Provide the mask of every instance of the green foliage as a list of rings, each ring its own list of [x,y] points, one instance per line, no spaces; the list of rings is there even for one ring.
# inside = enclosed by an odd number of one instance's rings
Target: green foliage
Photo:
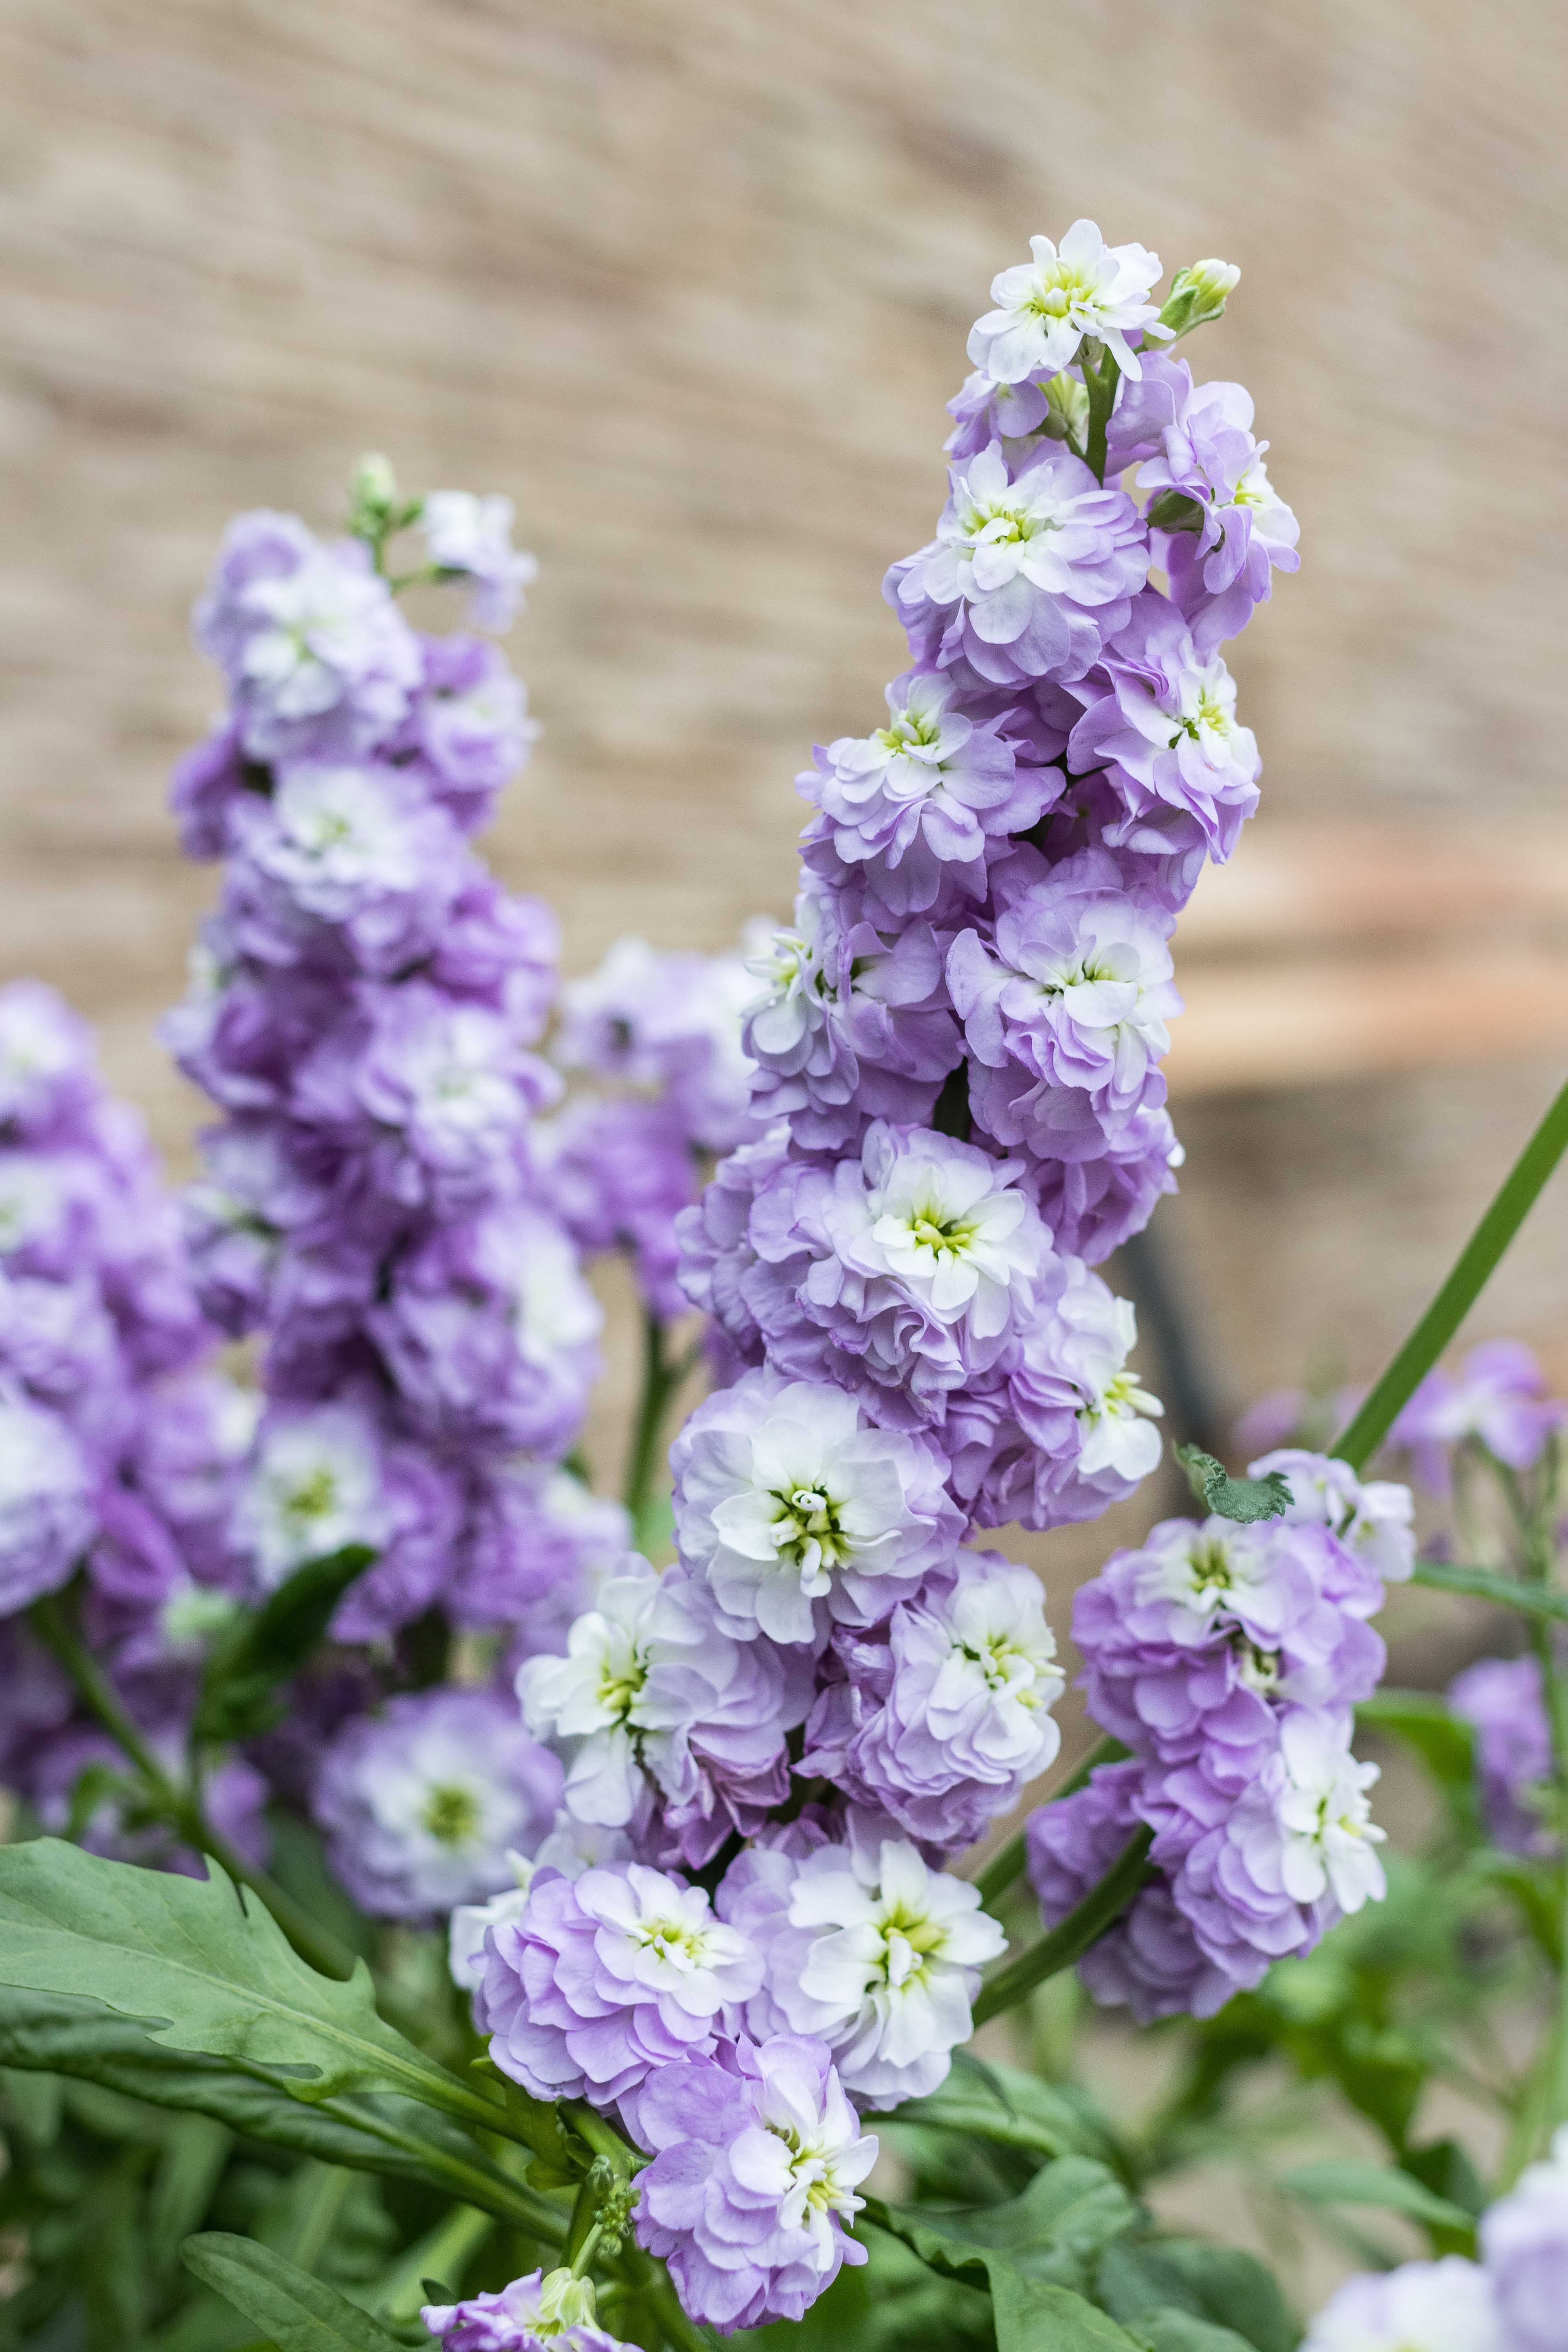
[[[279,1690],[322,1640],[340,1599],[379,1557],[371,1547],[353,1546],[301,1565],[255,1610],[240,1612],[215,1645],[207,1661],[196,1706],[193,1737],[199,1742],[219,1742],[249,1737],[270,1727],[283,1711]]]
[[[1175,1456],[1185,1473],[1194,1496],[1211,1512],[1243,1525],[1280,1517],[1292,1501],[1291,1488],[1283,1472],[1270,1471],[1262,1479],[1232,1478],[1220,1462],[1193,1444],[1177,1445]]]
[[[268,2247],[232,2234],[211,2232],[189,2238],[183,2250],[183,2260],[190,2273],[233,2305],[280,2352],[401,2352],[399,2337],[327,2284]]]

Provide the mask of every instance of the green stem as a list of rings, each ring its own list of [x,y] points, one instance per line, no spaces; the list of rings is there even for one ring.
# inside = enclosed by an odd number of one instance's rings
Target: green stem
[[[494,2217],[467,2206],[458,2206],[396,2261],[381,2282],[374,2308],[390,2319],[413,2322],[427,2299],[422,2283],[427,2277],[460,2292],[463,2272],[496,2226]]]
[[[653,1500],[659,1444],[664,1420],[672,1399],[694,1366],[692,1352],[673,1360],[667,1353],[665,1327],[652,1310],[644,1310],[644,1372],[642,1391],[625,1484],[624,1501],[638,1535]]]
[[[1021,1826],[996,1853],[973,1882],[980,1891],[982,1907],[990,1912],[1023,1872],[1026,1863],[1026,1829]],[[1128,1752],[1122,1744],[1107,1733],[1095,1743],[1060,1786],[1052,1790],[1042,1801],[1043,1804],[1054,1803],[1078,1793],[1100,1766],[1121,1759]]]
[[[1520,1155],[1432,1303],[1331,1451],[1358,1473],[1370,1461],[1415,1390],[1451,1340],[1568,1147],[1568,1087],[1565,1084]]]
[[[1504,1572],[1444,1563],[1417,1561],[1410,1580],[1419,1586],[1486,1601],[1540,1620],[1568,1621],[1568,1596],[1540,1585],[1523,1582]]]
[[[1073,1965],[1126,1909],[1142,1885],[1152,1831],[1142,1825],[1131,1836],[1105,1875],[1053,1929],[983,1986],[973,2011],[975,2026],[1025,1999],[1038,1984]]]
[[[1079,356],[1085,386],[1089,395],[1089,415],[1086,431],[1086,462],[1102,485],[1104,481],[1108,458],[1108,429],[1120,376],[1119,363],[1110,350],[1087,341],[1080,346]],[[1098,364],[1091,364],[1089,354],[1098,347]]]
[[[330,2099],[318,2104],[317,2112],[341,2120],[382,2143],[411,2156],[454,2197],[555,2248],[565,2241],[566,2216],[521,2180],[498,2177],[410,2130],[401,2129],[366,2102],[357,2105]],[[498,2114],[485,2127],[500,2130],[506,2120]],[[477,2118],[465,2115],[461,2119],[468,2128],[474,2129]],[[497,2172],[505,2173],[505,2151],[497,2161]]]
[[[56,1595],[35,1601],[27,1613],[34,1631],[74,1684],[85,1706],[134,1766],[143,1780],[151,1803],[187,1842],[219,1863],[230,1876],[250,1888],[268,1907],[300,1956],[321,1973],[342,1979],[353,1974],[354,1957],[266,1874],[248,1863],[207,1821],[200,1807],[174,1784],[137,1725],[124,1708],[108,1676],[69,1624]]]

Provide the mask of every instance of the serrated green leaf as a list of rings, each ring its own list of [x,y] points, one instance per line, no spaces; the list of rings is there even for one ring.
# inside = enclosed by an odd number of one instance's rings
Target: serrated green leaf
[[[1415,2221],[1468,2231],[1473,2229],[1473,2218],[1460,2207],[1436,2193],[1404,2170],[1362,2159],[1331,2158],[1300,2167],[1279,2178],[1278,2187],[1308,2204],[1346,2204],[1374,2207],[1399,2212]]]
[[[1190,1443],[1175,1447],[1176,1457],[1187,1476],[1194,1496],[1209,1511],[1240,1524],[1251,1524],[1281,1517],[1294,1498],[1286,1475],[1273,1470],[1258,1479],[1231,1477],[1215,1457]]]
[[[0,1850],[0,1985],[47,1995],[88,1997],[135,2021],[169,2046],[262,2067],[292,2096],[310,2103],[354,2092],[389,2092],[411,2097],[459,2119],[497,2129],[501,2111],[419,2052],[377,2015],[370,1973],[362,1959],[347,1982],[319,1975],[298,1956],[267,1909],[209,1861],[205,1879],[149,1871],[94,1856],[50,1838]]]
[[[1237,2332],[1254,2352],[1292,2352],[1300,2334],[1272,2273],[1259,2259],[1245,2251],[1194,2239],[1166,2237],[1138,2242],[1117,2241],[1101,2256],[1096,2282],[1096,2297],[1120,2322],[1141,2332],[1151,2315],[1175,2310]]]
[[[1026,2276],[1075,2289],[1087,2285],[1097,2256],[1111,2240],[1138,2221],[1140,2209],[1109,2168],[1086,2158],[1063,2157],[1043,2167],[1019,2197],[994,2205],[944,2212],[920,2207],[869,2207],[876,2218],[934,2266],[951,2275],[988,2275],[991,2255],[1003,2254]]]
[[[194,1737],[200,1741],[216,1742],[253,1736],[275,1718],[274,1694],[321,1640],[343,1592],[380,1557],[374,1549],[358,1544],[304,1563],[270,1594],[259,1609],[240,1615],[214,1647],[204,1674],[194,1721]]]
[[[397,2337],[327,2284],[313,2277],[271,2250],[226,2232],[208,2232],[188,2239],[181,2256],[191,2274],[224,2297],[282,2352],[403,2352]]]

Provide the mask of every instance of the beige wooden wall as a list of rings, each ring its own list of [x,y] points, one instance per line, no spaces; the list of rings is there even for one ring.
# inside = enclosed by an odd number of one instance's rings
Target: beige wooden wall
[[[43,971],[104,1024],[110,1064],[178,1155],[193,1113],[149,1042],[212,877],[180,865],[161,804],[164,772],[216,698],[184,622],[226,514],[269,502],[331,524],[355,451],[384,447],[411,484],[498,487],[517,498],[542,577],[512,647],[548,731],[492,842],[505,876],[556,899],[577,965],[630,925],[666,943],[721,944],[746,913],[787,904],[797,810],[790,782],[811,740],[868,726],[900,648],[877,590],[885,562],[927,538],[940,497],[942,409],[991,274],[1082,210],[1178,262],[1215,252],[1243,265],[1243,293],[1198,358],[1254,387],[1277,478],[1302,516],[1304,567],[1249,633],[1237,666],[1266,758],[1269,823],[1373,814],[1429,825],[1560,808],[1563,752],[1564,348],[1568,348],[1564,16],[1550,0],[0,0],[0,447],[5,516],[0,548],[0,967]],[[1492,1066],[1247,1096],[1190,1107],[1186,1189],[1163,1216],[1226,1389],[1238,1400],[1332,1340],[1365,1372],[1414,1309],[1553,1076],[1500,1035]],[[1567,1215],[1558,1195],[1486,1311],[1568,1359]]]

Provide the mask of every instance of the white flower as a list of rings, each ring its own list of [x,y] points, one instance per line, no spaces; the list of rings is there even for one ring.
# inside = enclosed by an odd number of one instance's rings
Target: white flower
[[[1071,1283],[1058,1306],[1058,1314],[1073,1333],[1066,1360],[1082,1399],[1077,1416],[1082,1432],[1079,1469],[1085,1477],[1108,1469],[1122,1479],[1139,1481],[1156,1468],[1163,1450],[1160,1433],[1151,1423],[1163,1414],[1161,1402],[1141,1387],[1137,1375],[1126,1368],[1126,1359],[1136,1342],[1136,1317],[1131,1302],[1116,1297],[1096,1278]]]
[[[822,901],[814,891],[803,891],[797,899],[794,925],[774,929],[765,942],[760,942],[745,965],[746,971],[763,986],[744,1009],[751,1018],[752,1041],[766,1058],[783,1064],[792,1060],[803,1041],[822,1028],[829,1017],[829,1004],[837,996],[837,974],[824,959],[837,949],[837,934],[826,927]]]
[[[1292,1500],[1284,1517],[1288,1522],[1323,1525],[1386,1582],[1408,1580],[1415,1563],[1414,1497],[1408,1486],[1391,1481],[1361,1481],[1344,1462],[1301,1449],[1283,1447],[1249,1465],[1247,1476],[1260,1478],[1271,1471],[1283,1472],[1291,1487]]]
[[[950,1145],[944,1153],[934,1138],[928,1149],[916,1139],[894,1155],[868,1196],[869,1259],[915,1294],[935,1320],[946,1324],[965,1322],[977,1339],[994,1338],[1007,1327],[1011,1286],[1037,1272],[1047,1244],[1025,1197],[1011,1185],[1011,1168]]]
[[[632,1820],[643,1780],[637,1747],[659,1583],[657,1573],[634,1554],[620,1573],[607,1578],[600,1588],[597,1607],[580,1615],[570,1628],[566,1658],[543,1655],[526,1660],[517,1673],[517,1690],[528,1727],[537,1737],[577,1744],[568,1770],[564,1796],[567,1811],[577,1819],[617,1828]]]
[[[471,579],[475,584],[471,611],[479,626],[500,632],[508,628],[523,602],[521,591],[537,577],[537,562],[532,554],[512,549],[510,535],[516,513],[511,499],[448,489],[426,495],[418,520],[431,565]]]
[[[836,2071],[829,2066],[823,2080],[806,2053],[788,2043],[767,2051],[754,2091],[759,2124],[742,2134],[728,2150],[731,2171],[745,2189],[776,2201],[782,2225],[808,2233],[812,2258],[822,2273],[836,2265],[840,2242],[829,2224],[833,2214],[847,2224],[865,2203],[854,2191],[871,2170],[879,2149],[877,2137],[860,2134],[859,2119],[846,2096]]]
[[[521,1916],[537,1864],[509,1847],[505,1859],[517,1882],[481,1903],[458,1905],[451,1914],[448,1936],[448,1961],[451,1977],[459,1989],[472,1991],[484,1977],[484,1940],[491,1927],[510,1923]]]
[[[1439,2261],[1408,2263],[1388,2273],[1362,2274],[1344,2282],[1310,2324],[1300,2352],[1511,2352],[1488,2276],[1479,2265],[1453,2254]]]
[[[715,2016],[729,2000],[747,1999],[755,1989],[762,1968],[746,1937],[714,1916],[706,1892],[654,1868],[634,1863],[618,1869],[594,1869],[578,1881],[580,1904],[600,1924],[593,1949],[598,1965],[626,1988],[626,2000],[634,2000],[633,1986],[656,2000],[666,1996],[689,2016]]]
[[[998,1771],[1037,1773],[1047,1769],[1060,1747],[1060,1732],[1049,1712],[1066,1688],[1038,1581],[1031,1570],[991,1559],[985,1574],[964,1577],[948,1601],[931,1612],[952,1643],[925,1702],[927,1725],[933,1738],[951,1748],[962,1741],[963,1752]]]
[[[416,887],[422,871],[419,835],[396,774],[359,767],[299,763],[281,772],[270,800],[273,832],[258,848],[258,861],[310,912],[330,922],[348,918],[367,888],[407,893]]]
[[[574,1246],[566,1234],[551,1221],[530,1219],[527,1225],[526,1241],[517,1272],[514,1318],[520,1351],[531,1363],[548,1368],[561,1356],[595,1340],[603,1326],[604,1311],[583,1274]]]
[[[248,619],[261,621],[245,637],[240,663],[241,681],[264,692],[272,722],[310,719],[334,709],[343,695],[345,679],[358,677],[376,657],[385,658],[389,642],[397,653],[401,625],[388,601],[385,584],[374,572],[347,562],[331,550],[313,543],[303,549],[292,572],[253,579],[240,593],[239,606]]]
[[[814,1601],[828,1601],[831,1613],[866,1623],[884,1614],[954,1539],[960,1528],[929,1459],[910,1438],[867,1425],[856,1400],[835,1387],[804,1381],[784,1383],[766,1372],[750,1374],[701,1409],[675,1448],[677,1537],[683,1557],[707,1580],[729,1629],[743,1638],[762,1632],[779,1643],[807,1643],[815,1632]]]
[[[968,1883],[930,1869],[910,1843],[887,1840],[873,1851],[863,1844],[819,1847],[802,1863],[788,1902],[788,1933],[773,1941],[767,1990],[794,2030],[827,2042],[847,2091],[889,2105],[935,2089],[949,2071],[951,2049],[968,2039],[980,1968],[1005,1949],[1005,1938],[998,1924],[981,1910],[978,1890]]]
[[[380,1545],[385,1533],[380,1454],[363,1417],[349,1406],[327,1405],[279,1417],[262,1429],[257,1456],[236,1506],[235,1532],[239,1548],[250,1557],[259,1586],[270,1591],[307,1560],[326,1557],[351,1544]]]
[[[952,474],[952,489],[924,573],[925,592],[941,604],[964,599],[984,604],[991,615],[981,634],[1005,638],[1016,634],[1015,607],[1021,593],[1017,582],[1053,596],[1072,597],[1084,586],[1079,565],[1103,560],[1105,493],[1075,460],[1028,466],[1015,481],[1001,454],[993,446]]]
[[[38,982],[21,981],[0,990],[0,1121],[37,1109],[47,1099],[53,1086],[74,1070],[87,1068],[85,1039],[79,1023],[52,989]]]
[[[1124,339],[1131,331],[1157,332],[1158,307],[1146,299],[1162,273],[1158,257],[1134,244],[1108,248],[1096,224],[1080,218],[1068,230],[1058,247],[1044,236],[1030,237],[1032,262],[1003,270],[991,285],[994,309],[976,321],[967,343],[970,361],[999,383],[1017,383],[1037,372],[1062,370],[1073,361],[1085,336],[1095,338],[1114,352],[1124,374],[1141,376],[1140,362]]]
[[[1274,1814],[1282,1840],[1281,1874],[1284,1890],[1296,1902],[1315,1903],[1329,1892],[1345,1913],[1357,1912],[1368,1899],[1381,1900],[1386,1889],[1384,1872],[1373,1847],[1385,1836],[1372,1822],[1366,1791],[1381,1777],[1377,1765],[1359,1762],[1349,1749],[1344,1729],[1334,1718],[1294,1709],[1282,1719],[1279,1734],[1285,1781],[1274,1798]]]

